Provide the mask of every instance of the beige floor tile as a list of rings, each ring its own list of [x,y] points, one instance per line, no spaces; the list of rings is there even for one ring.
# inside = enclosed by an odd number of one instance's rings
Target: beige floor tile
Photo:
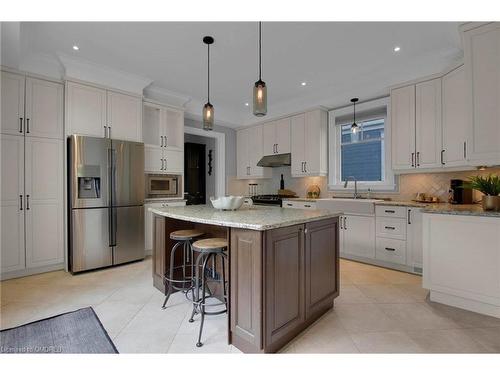
[[[231,349],[231,346],[227,344],[227,332],[218,332],[209,334],[203,336],[202,340],[203,346],[199,348],[196,347],[197,337],[190,334],[177,334],[173,340],[168,350],[169,353],[189,353],[193,354],[214,353],[230,353]]]
[[[370,285],[377,284],[389,284],[390,282],[384,277],[380,271],[376,269],[370,270],[356,270],[349,273],[349,278],[354,285],[361,285],[366,284]]]
[[[408,335],[417,343],[423,352],[428,353],[483,353],[488,351],[488,348],[471,338],[466,330],[460,329],[451,329],[449,330],[430,330],[408,331]]]
[[[133,318],[144,305],[134,304],[121,301],[106,301],[93,307],[97,315],[105,328],[112,339],[118,335],[121,331]]]
[[[422,303],[402,303],[398,304],[379,304],[379,306],[390,319],[390,320],[399,325],[400,329],[405,331],[427,329],[435,329],[458,328],[458,325],[450,319],[440,316],[429,309]]]
[[[422,351],[415,341],[413,341],[407,333],[399,331],[394,332],[375,332],[353,333],[351,336],[355,344],[361,353],[418,353]]]
[[[339,292],[339,296],[334,301],[335,305],[350,303],[370,303],[374,301],[365,295],[360,289],[359,286],[351,285],[346,285],[341,287]]]
[[[379,274],[386,279],[392,284],[405,284],[422,285],[422,277],[420,276],[404,272],[382,268],[379,269]]]
[[[38,306],[35,304],[23,302],[11,302],[1,307],[0,312],[0,329],[5,329],[14,327],[28,323],[32,321],[36,320],[36,316],[38,312]]]
[[[491,327],[489,328],[476,328],[463,330],[467,333],[468,337],[469,336],[477,342],[481,344],[486,347],[490,351],[496,353],[500,353],[500,327]]]
[[[158,328],[160,326],[157,321],[155,324],[157,329],[129,330],[126,328],[121,331],[113,340],[117,348],[120,353],[167,353],[168,350],[176,334],[175,332],[169,332]]]
[[[392,284],[392,285],[403,293],[411,298],[416,302],[423,302],[427,300],[429,294],[429,290],[422,288],[421,284]]]
[[[380,308],[378,305],[372,303],[368,304],[343,304],[335,307],[335,311],[339,318],[341,323],[350,333],[355,332],[366,332],[389,331],[397,331],[401,327],[394,320],[389,318]]]
[[[403,303],[414,302],[414,300],[406,294],[401,291],[393,285],[380,284],[378,285],[357,285],[358,289],[373,302],[382,303]]]

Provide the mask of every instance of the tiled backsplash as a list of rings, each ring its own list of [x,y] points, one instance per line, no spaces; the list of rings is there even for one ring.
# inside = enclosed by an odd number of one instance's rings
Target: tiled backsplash
[[[448,192],[451,179],[460,179],[467,180],[469,176],[477,175],[500,174],[500,168],[490,168],[483,171],[475,170],[456,172],[444,172],[400,175],[399,184],[399,192],[393,193],[372,193],[372,197],[388,198],[395,200],[409,200],[414,199],[417,193],[424,193],[431,196],[437,196],[441,202],[446,202],[448,198]],[[264,180],[238,180],[234,177],[228,181],[228,194],[233,195],[249,195],[248,184],[253,183],[259,184],[257,190],[259,194],[276,194],[279,188],[280,175],[283,174],[285,183],[285,188],[295,191],[298,196],[305,197],[309,186],[313,184],[317,184],[321,188],[321,198],[336,196],[352,195],[351,192],[344,193],[336,191],[328,191],[327,186],[327,177],[314,177],[292,178],[289,167],[273,168],[273,178]],[[479,192],[474,199],[480,200]],[[361,191],[362,194],[366,192]]]

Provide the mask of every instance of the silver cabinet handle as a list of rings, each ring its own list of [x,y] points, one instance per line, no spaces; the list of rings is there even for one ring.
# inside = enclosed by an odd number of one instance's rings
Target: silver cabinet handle
[[[340,229],[343,229],[343,224],[342,226],[343,218],[341,215],[340,220]]]
[[[112,127],[108,126],[108,138],[111,138],[111,128]]]
[[[344,229],[347,230],[347,224],[346,219],[348,218],[344,217]]]
[[[445,149],[441,150],[441,164],[444,165],[445,165],[444,158],[444,154],[445,150],[443,150]]]
[[[416,155],[416,166],[419,167],[420,165],[420,152],[417,152]]]
[[[278,148],[278,144],[276,144],[276,153],[278,154],[279,153]]]
[[[393,214],[396,212],[393,210],[385,210],[385,213],[389,213]]]
[[[304,167],[304,162],[301,162],[302,172],[305,172]]]
[[[160,147],[163,147],[163,136],[160,136]]]
[[[20,210],[23,210],[23,202],[22,197],[24,196],[20,195],[19,194],[20,202]]]
[[[415,167],[414,156],[415,158],[415,154],[413,151],[411,154],[411,167]]]
[[[464,159],[468,158],[467,157],[467,143],[468,142],[464,141],[463,146],[464,155]]]
[[[29,200],[30,196],[29,194],[27,195],[26,196],[26,210],[30,210]]]
[[[29,123],[30,119],[28,117],[26,120],[26,133],[30,133],[30,128]]]
[[[411,224],[411,209],[408,209],[407,216],[407,223],[410,224]]]
[[[385,250],[390,251],[395,251],[395,248],[393,248],[385,247]]]
[[[161,170],[163,170],[163,158],[159,159],[161,160]]]
[[[20,120],[19,125],[19,133],[23,133],[23,118],[21,117],[18,119]]]
[[[391,230],[395,230],[397,228],[390,226],[385,226],[385,229]]]
[[[165,166],[165,170],[169,169],[168,168],[167,160],[168,159],[164,158]]]
[[[304,172],[308,173],[307,172],[307,161],[305,161],[304,164]]]

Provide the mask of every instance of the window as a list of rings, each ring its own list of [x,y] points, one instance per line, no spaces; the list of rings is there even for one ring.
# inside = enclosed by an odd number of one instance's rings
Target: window
[[[356,106],[357,111],[356,116],[359,131],[355,134],[351,132],[352,116],[352,106],[330,111],[329,132],[329,177],[328,186],[330,190],[344,190],[344,181],[354,177],[358,182],[358,187],[361,191],[369,189],[373,191],[395,191],[397,187],[396,181],[391,168],[390,142],[390,124],[387,114],[389,103],[388,97],[368,102],[362,103]],[[349,184],[347,189],[353,189],[353,184]]]
[[[379,182],[384,180],[384,132],[385,118],[379,118],[358,123],[360,130],[354,134],[351,130],[351,123],[343,125],[339,125],[341,128],[341,151],[340,155],[341,161],[341,181],[345,181],[350,177],[354,177],[357,181],[370,182]]]

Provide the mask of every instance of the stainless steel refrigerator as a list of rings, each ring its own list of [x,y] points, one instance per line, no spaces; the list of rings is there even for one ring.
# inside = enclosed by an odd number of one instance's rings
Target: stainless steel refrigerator
[[[68,141],[69,241],[70,272],[77,272],[124,263],[144,258],[145,251],[144,246],[144,143],[123,141],[111,139],[77,136],[71,136]]]

